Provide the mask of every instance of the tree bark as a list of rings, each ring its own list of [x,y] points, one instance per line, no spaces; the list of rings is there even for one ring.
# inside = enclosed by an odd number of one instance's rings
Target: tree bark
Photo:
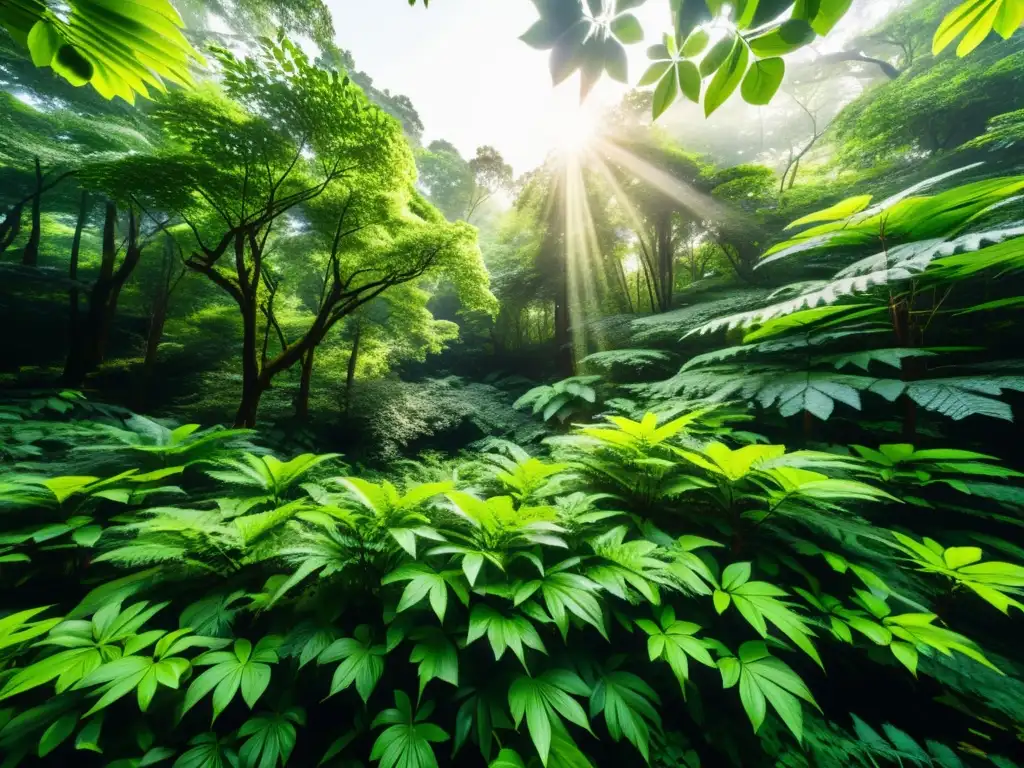
[[[94,368],[105,360],[107,346],[113,325],[120,293],[140,261],[143,247],[140,238],[140,223],[135,211],[131,210],[129,214],[129,229],[128,242],[124,258],[121,264],[110,278],[110,283],[100,323],[94,336],[92,349],[89,362],[90,368]]]
[[[311,386],[311,379],[315,358],[316,346],[312,346],[302,358],[302,362],[299,389],[296,401],[296,418],[300,420],[306,420],[309,416],[309,402]]]
[[[69,267],[69,278],[72,282],[72,286],[69,291],[69,320],[68,343],[70,348],[75,342],[80,316],[79,297],[80,291],[77,283],[82,234],[87,221],[90,208],[90,200],[88,191],[83,190],[81,194],[79,210],[71,249]]]
[[[67,386],[81,386],[90,370],[90,361],[96,346],[95,336],[99,333],[104,318],[116,254],[116,224],[117,212],[115,203],[108,201],[105,207],[105,213],[100,271],[89,293],[88,307],[84,321],[76,325],[74,337],[69,349],[61,381]]]
[[[655,225],[656,233],[656,242],[657,276],[655,285],[658,305],[657,311],[665,312],[671,309],[674,284],[674,250],[672,240],[672,212],[663,212],[659,217]]]
[[[171,235],[165,235],[163,265],[160,284],[153,300],[147,337],[146,349],[143,366],[142,383],[139,394],[140,409],[144,407],[150,388],[170,304],[171,294],[181,276],[181,272],[176,280],[173,276],[174,254],[175,245]]]
[[[43,176],[39,157],[37,155],[34,160],[35,170],[35,190],[31,202],[31,211],[32,225],[28,242],[23,250],[22,259],[22,264],[26,266],[37,266],[41,239],[41,202],[43,187]]]
[[[258,333],[255,302],[254,304],[242,306],[243,322],[242,363],[243,387],[241,401],[235,417],[234,426],[254,428],[260,400],[265,388],[262,381],[257,353],[257,341]]]
[[[106,208],[103,238],[103,248],[100,272],[89,293],[88,308],[84,322],[78,323],[65,365],[62,381],[68,386],[81,386],[87,375],[98,367],[105,358],[107,342],[116,312],[117,301],[121,290],[139,263],[143,247],[139,234],[139,219],[133,210],[129,215],[129,237],[124,260],[115,271],[117,250],[116,235],[117,211],[115,204],[108,201]]]
[[[12,208],[7,214],[4,220],[0,225],[0,255],[2,255],[18,237],[20,233],[23,213],[23,204],[19,203]]]
[[[361,335],[361,326],[357,324],[353,338],[352,347],[347,366],[345,393],[345,409],[347,415],[350,410],[352,394],[360,347]]]

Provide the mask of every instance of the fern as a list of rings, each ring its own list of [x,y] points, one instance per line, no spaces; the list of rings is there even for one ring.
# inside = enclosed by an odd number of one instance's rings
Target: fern
[[[616,366],[624,366],[637,369],[641,369],[663,362],[667,362],[671,358],[664,352],[651,349],[617,349],[592,354],[583,359],[582,363],[585,365],[589,364],[606,369],[610,369]]]

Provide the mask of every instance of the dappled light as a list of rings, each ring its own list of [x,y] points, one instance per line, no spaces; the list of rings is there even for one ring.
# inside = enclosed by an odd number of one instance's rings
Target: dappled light
[[[0,3],[0,628],[0,766],[52,768],[1024,768],[1024,470],[1019,427],[1024,410],[1024,0],[20,0]]]

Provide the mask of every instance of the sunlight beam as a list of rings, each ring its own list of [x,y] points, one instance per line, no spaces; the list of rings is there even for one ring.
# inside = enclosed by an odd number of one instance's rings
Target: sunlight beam
[[[682,207],[701,219],[714,222],[719,222],[740,215],[736,211],[720,203],[709,196],[613,143],[602,139],[595,139],[595,148],[602,152],[614,162],[635,175],[663,194],[679,203]]]

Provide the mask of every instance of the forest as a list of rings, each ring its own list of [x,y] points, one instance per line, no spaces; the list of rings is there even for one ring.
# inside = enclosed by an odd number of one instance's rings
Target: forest
[[[147,0],[0,0],[0,712],[0,765],[129,768],[622,768],[1024,767],[1024,460],[1018,423],[1024,404],[1024,0]],[[571,110],[548,119],[561,138],[542,148],[511,90],[506,114],[489,116],[466,85],[450,138],[440,134],[436,90],[404,95],[354,53],[388,45],[401,58],[407,20],[443,29],[446,54],[464,70],[494,66],[468,54],[471,34],[546,70],[533,95],[571,91]],[[442,62],[408,52],[406,63],[428,80]],[[361,39],[359,19],[378,25],[379,38]]]

